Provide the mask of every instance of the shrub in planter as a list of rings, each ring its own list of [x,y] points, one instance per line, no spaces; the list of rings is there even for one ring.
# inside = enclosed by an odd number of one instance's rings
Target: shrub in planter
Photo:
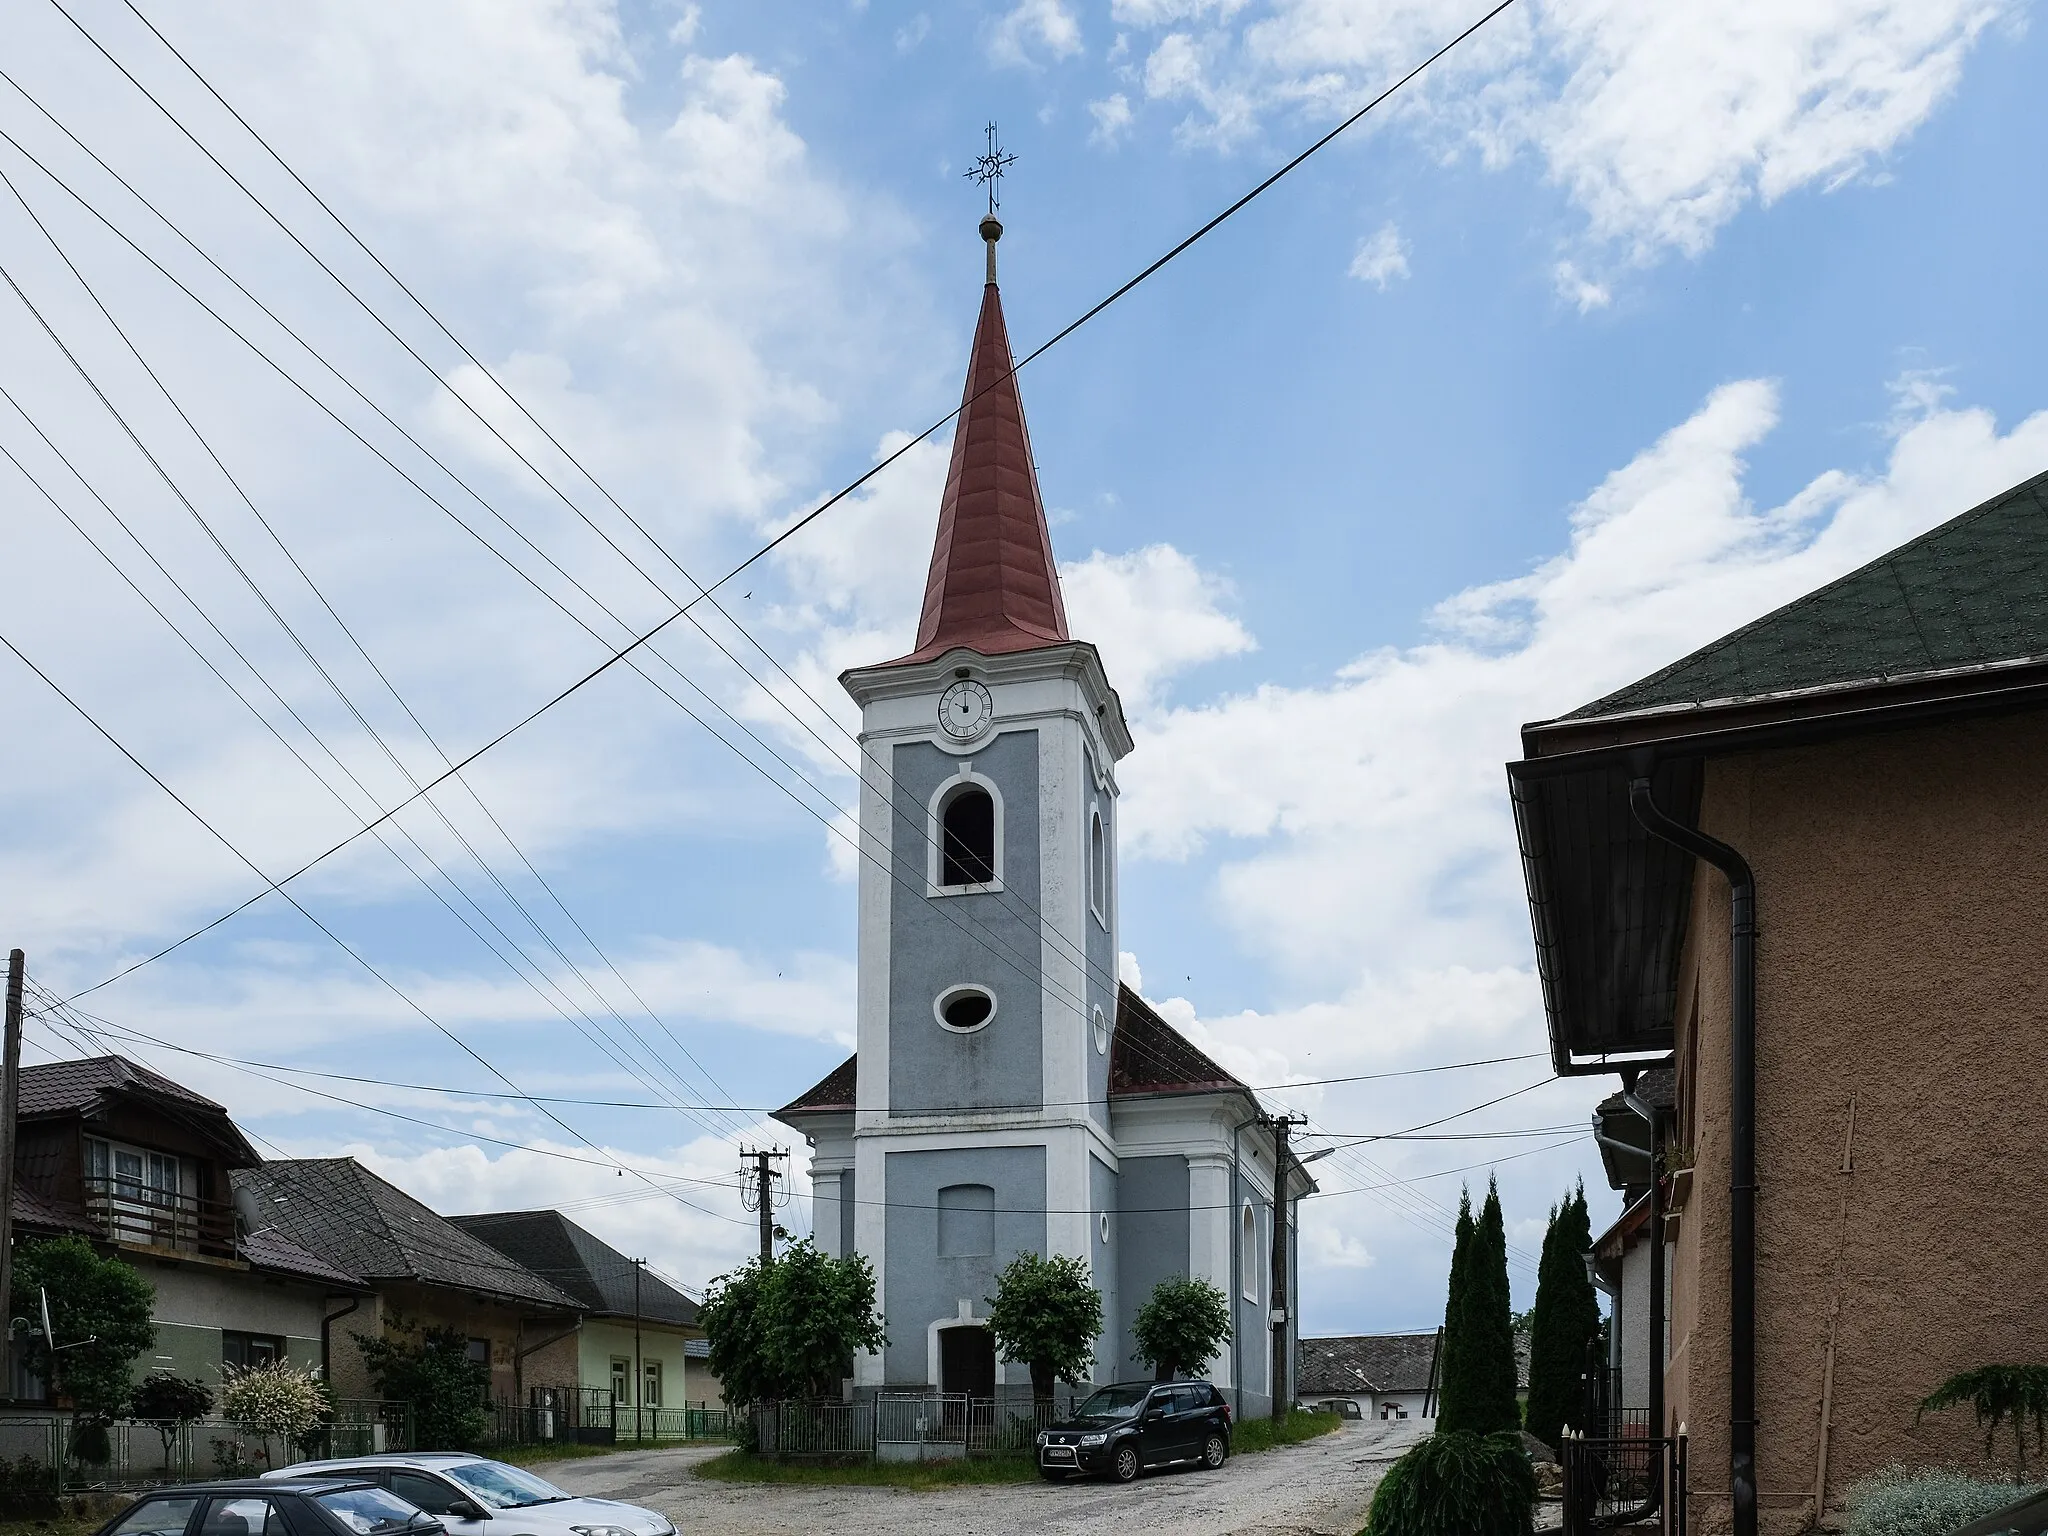
[[[1953,1469],[1911,1468],[1895,1464],[1854,1485],[1847,1494],[1847,1536],[1943,1536],[2026,1495],[2030,1488]]]
[[[1534,1470],[1515,1433],[1502,1432],[1487,1435],[1453,1432],[1434,1434],[1416,1446],[1390,1468],[1376,1492],[1363,1536],[1531,1536],[1536,1489]]]

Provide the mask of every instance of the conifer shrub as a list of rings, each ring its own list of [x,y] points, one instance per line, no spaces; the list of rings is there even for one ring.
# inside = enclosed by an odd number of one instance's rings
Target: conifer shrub
[[[1483,1435],[1461,1432],[1438,1432],[1419,1443],[1391,1467],[1377,1488],[1362,1536],[1531,1536],[1537,1491],[1534,1470],[1517,1434],[1506,1432]]]

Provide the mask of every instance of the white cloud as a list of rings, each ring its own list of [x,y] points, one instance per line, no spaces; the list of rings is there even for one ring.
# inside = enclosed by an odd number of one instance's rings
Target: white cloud
[[[986,45],[991,61],[999,65],[1029,66],[1035,64],[1040,53],[1056,60],[1079,54],[1082,47],[1079,23],[1063,0],[1017,0],[1016,4],[989,28]]]
[[[1409,275],[1408,248],[1397,227],[1390,221],[1371,236],[1361,240],[1348,270],[1349,275],[1362,281],[1371,283],[1383,291],[1394,281],[1406,279]]]
[[[894,35],[894,45],[899,53],[908,53],[915,50],[930,33],[931,21],[928,12],[920,11],[908,22],[898,29]]]
[[[1439,143],[1468,144],[1494,166],[1532,153],[1584,214],[1590,248],[1639,265],[1668,252],[1697,253],[1742,206],[1867,176],[1954,91],[1970,48],[1994,21],[2020,15],[2020,0],[1742,0],[1711,8],[1640,6],[1625,0],[1532,0],[1468,42],[1392,107]],[[1320,119],[1346,112],[1470,22],[1470,10],[1442,0],[1270,0],[1240,15],[1191,0],[1120,0],[1114,14],[1121,24],[1161,32],[1145,74],[1150,96],[1189,101],[1198,116],[1183,126],[1183,139],[1231,144],[1263,119],[1306,111]]]
[[[1096,125],[1090,134],[1091,142],[1112,146],[1129,127],[1134,117],[1127,97],[1119,91],[1106,98],[1088,103],[1088,110]]]
[[[1086,559],[1063,566],[1061,579],[1071,632],[1098,645],[1108,674],[1130,713],[1137,715],[1152,705],[1161,687],[1177,673],[1200,663],[1252,650],[1255,643],[1239,621],[1222,610],[1230,592],[1226,583],[1199,570],[1192,560],[1170,545],[1156,544],[1121,556],[1094,552]]]

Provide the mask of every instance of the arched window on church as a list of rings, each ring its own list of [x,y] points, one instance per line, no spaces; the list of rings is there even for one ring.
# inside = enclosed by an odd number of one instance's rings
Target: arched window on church
[[[1258,1299],[1261,1268],[1261,1256],[1257,1239],[1257,1218],[1252,1204],[1248,1201],[1242,1206],[1240,1244],[1241,1287],[1244,1298],[1255,1303]]]
[[[1106,839],[1102,817],[1098,808],[1091,816],[1090,844],[1089,885],[1091,906],[1098,920],[1106,927],[1108,910],[1107,889],[1108,876]]]
[[[950,887],[987,884],[996,880],[996,817],[994,800],[983,786],[969,781],[946,798],[940,813],[941,852],[939,885]]]

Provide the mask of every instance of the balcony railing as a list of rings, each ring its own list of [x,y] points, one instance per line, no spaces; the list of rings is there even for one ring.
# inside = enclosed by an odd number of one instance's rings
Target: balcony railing
[[[87,1176],[84,1180],[86,1213],[95,1226],[112,1241],[179,1250],[224,1258],[236,1257],[234,1212],[231,1204],[152,1188],[131,1181],[102,1176]]]

